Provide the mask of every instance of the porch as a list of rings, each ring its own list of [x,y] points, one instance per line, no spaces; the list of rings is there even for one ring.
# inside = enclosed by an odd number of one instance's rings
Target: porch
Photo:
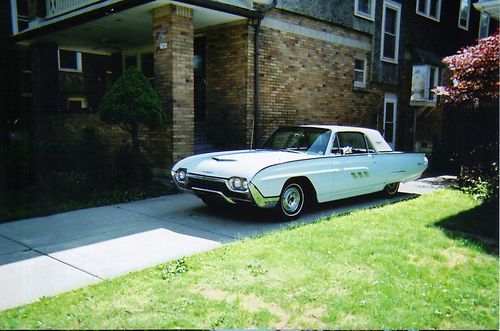
[[[252,1],[229,1],[208,1],[212,6],[202,7],[191,4],[200,1],[63,1],[47,0],[44,19],[32,20],[28,29],[16,36],[20,43],[31,45],[33,55],[33,90],[34,110],[40,119],[44,113],[53,111],[63,113],[76,103],[80,112],[96,112],[102,95],[127,67],[134,66],[141,70],[154,86],[167,114],[167,124],[156,132],[142,131],[142,143],[157,168],[166,169],[174,162],[186,156],[216,148],[241,148],[248,144],[250,137],[249,109],[247,94],[253,92],[246,88],[249,78],[249,36],[251,29],[247,17],[252,15]],[[85,88],[68,87],[72,81],[81,81],[84,86],[94,82],[100,90],[89,96]],[[104,134],[105,129],[99,128],[110,144],[118,144],[125,139],[114,130]],[[74,132],[97,124],[95,117],[85,123],[70,123]],[[52,27],[68,20],[72,23],[60,30]],[[113,4],[123,5],[134,2],[135,6],[115,8]],[[222,10],[215,10],[215,3],[220,3]],[[96,58],[101,59],[99,68],[95,66]],[[89,70],[93,72],[92,79],[87,79]],[[100,12],[105,5],[108,11]],[[69,62],[69,67],[61,64]]]

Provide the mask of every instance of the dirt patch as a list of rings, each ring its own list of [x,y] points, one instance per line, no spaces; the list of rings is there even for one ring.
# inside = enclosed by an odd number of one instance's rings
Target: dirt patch
[[[348,313],[340,313],[340,314],[337,320],[336,325],[341,328],[358,328],[363,325],[366,325],[366,320],[362,317],[358,316]]]
[[[460,264],[467,262],[469,258],[466,256],[462,250],[455,248],[447,248],[447,249],[441,252],[441,253],[446,259],[446,263],[447,267],[452,268]]]
[[[324,315],[326,311],[324,307],[317,307],[305,311],[299,320],[296,326],[304,328],[325,329],[326,325],[321,321],[321,319]]]
[[[209,287],[199,287],[190,291],[202,295],[208,299],[226,301],[233,303],[239,299],[240,306],[245,309],[253,312],[261,310],[266,310],[277,317],[279,321],[275,327],[279,329],[288,327],[288,322],[290,318],[290,315],[280,307],[274,303],[269,303],[264,301],[256,295],[252,294],[247,295],[243,294],[239,294],[237,295]]]

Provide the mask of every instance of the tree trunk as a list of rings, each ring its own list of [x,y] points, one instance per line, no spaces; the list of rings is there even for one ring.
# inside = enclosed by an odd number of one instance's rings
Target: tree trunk
[[[133,160],[132,158],[133,174],[134,178],[133,179],[136,183],[142,182],[142,166],[141,162],[139,142],[138,135],[138,131],[139,127],[138,123],[132,123],[130,132],[132,143],[132,154]]]

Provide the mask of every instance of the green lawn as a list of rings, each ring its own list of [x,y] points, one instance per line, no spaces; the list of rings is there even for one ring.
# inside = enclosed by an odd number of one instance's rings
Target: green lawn
[[[477,207],[469,197],[457,191],[444,190],[414,199],[378,208],[356,212],[224,246],[217,249],[50,298],[44,298],[33,304],[0,312],[0,328],[288,328],[312,329],[357,328],[383,328],[498,329],[499,263],[497,255],[479,244],[444,230],[438,223],[461,221],[461,215]]]

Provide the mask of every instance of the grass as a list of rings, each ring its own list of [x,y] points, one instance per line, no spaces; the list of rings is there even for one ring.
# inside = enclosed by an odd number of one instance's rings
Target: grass
[[[229,329],[233,328],[364,329],[404,329],[499,329],[498,300],[499,293],[498,256],[487,252],[480,244],[461,237],[449,237],[438,223],[444,220],[449,221],[478,206],[469,197],[457,191],[443,190],[411,200],[337,217],[255,238],[244,240],[209,251],[50,298],[43,298],[32,304],[0,312],[0,328],[72,328],[208,328]]]
[[[13,220],[47,215],[79,209],[94,207],[125,202],[146,199],[174,193],[175,189],[171,186],[167,186],[156,182],[152,182],[141,186],[131,187],[127,189],[121,188],[117,188],[96,192],[88,192],[71,197],[69,194],[48,194],[39,192],[32,187],[6,192],[0,190],[0,223]]]

